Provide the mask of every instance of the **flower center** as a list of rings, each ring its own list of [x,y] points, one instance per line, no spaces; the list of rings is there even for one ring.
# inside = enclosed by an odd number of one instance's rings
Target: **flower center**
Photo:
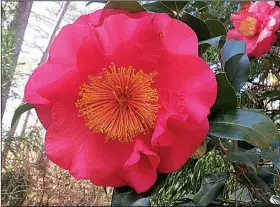
[[[147,74],[140,70],[136,73],[134,68],[130,66],[127,68],[122,67],[118,68],[112,63],[109,67],[109,70],[105,67],[98,77],[89,76],[89,82],[85,83],[81,86],[78,99],[76,105],[79,110],[79,116],[83,116],[85,119],[87,127],[98,133],[107,133],[106,142],[110,139],[115,140],[116,138],[121,142],[130,142],[140,133],[145,134],[154,128],[154,124],[156,119],[156,115],[159,107],[157,91],[151,87],[156,72]]]
[[[245,18],[245,19],[241,21],[239,27],[238,26],[238,31],[244,36],[250,37],[256,34],[257,30],[257,22],[256,18],[249,16]]]

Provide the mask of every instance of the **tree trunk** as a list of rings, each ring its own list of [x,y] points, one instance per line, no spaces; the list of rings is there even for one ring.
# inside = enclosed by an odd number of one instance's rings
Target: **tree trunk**
[[[13,59],[11,73],[10,71],[11,76],[10,80],[8,82],[2,92],[1,97],[2,102],[1,103],[1,119],[2,121],[3,117],[6,107],[6,104],[8,99],[12,81],[17,64],[20,51],[21,51],[21,47],[28,22],[28,18],[29,18],[33,2],[34,1],[19,1],[16,7],[16,12],[13,20],[11,24],[10,28],[16,30],[16,41],[14,49],[14,55]]]
[[[46,48],[45,51],[44,51],[39,64],[40,64],[46,61],[48,56],[49,49],[55,37],[55,35],[57,31],[58,30],[62,20],[70,4],[70,1],[68,1],[63,5],[63,9],[60,12],[59,17],[56,22],[54,26],[53,32],[52,33],[50,37]],[[20,135],[21,137],[24,136],[24,135],[28,121],[29,118],[31,113],[31,111],[30,109],[27,113],[26,117],[24,121],[23,127]]]
[[[42,62],[46,61],[48,54],[49,49],[51,44],[55,37],[55,35],[67,10],[69,6],[70,2],[71,1],[67,1],[63,6],[63,9],[61,9],[59,16],[54,26],[53,32],[52,33],[50,37],[46,48],[43,54],[39,64],[43,63]],[[19,118],[18,120],[10,131],[9,131],[7,135],[7,139],[5,141],[3,151],[2,158],[3,168],[5,165],[6,158],[8,154],[8,153],[10,150],[12,138],[14,135],[19,122]],[[31,113],[31,110],[29,110],[26,115],[23,125],[23,127],[21,131],[20,136],[24,136],[28,121],[29,118]]]

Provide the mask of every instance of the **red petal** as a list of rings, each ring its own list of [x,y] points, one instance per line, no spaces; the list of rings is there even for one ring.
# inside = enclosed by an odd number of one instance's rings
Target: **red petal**
[[[110,16],[114,15],[123,14],[130,17],[130,18],[134,18],[136,19],[144,17],[153,14],[149,12],[145,12],[129,13],[128,11],[115,9],[101,9],[89,14],[83,15],[78,18],[74,23],[75,24],[79,24],[86,25],[91,24],[91,26],[96,27],[101,26],[103,23],[104,19],[108,18]]]
[[[106,55],[114,61],[118,60],[120,64],[135,65],[141,64],[141,62],[159,62],[162,58],[162,53],[189,54],[198,55],[198,42],[195,33],[185,24],[177,20],[171,18],[165,14],[154,14],[138,19],[134,19],[124,15],[119,15],[111,16],[104,20],[104,24],[96,29],[100,39],[100,43]]]
[[[189,158],[191,154],[195,151],[205,138],[208,132],[209,127],[208,120],[207,118],[200,124],[199,129],[194,130],[188,130],[181,128],[176,127],[176,125],[172,126],[169,127],[170,131],[172,131],[174,137],[175,136],[176,136],[176,140],[172,145],[164,147],[159,148],[159,155],[161,160],[158,169],[159,172],[165,173],[169,173],[174,171],[177,170],[184,165]]]
[[[209,108],[213,105],[216,99],[217,91],[217,84],[215,76],[213,72],[204,60],[201,58],[189,55],[169,55],[164,58],[162,63],[158,67],[158,74],[155,78],[155,82],[154,84],[156,89],[167,88],[176,91],[182,94],[189,100],[195,99],[196,102],[201,104]]]
[[[145,143],[144,145],[144,138],[146,142],[149,141],[150,137],[146,136],[146,138],[142,137],[141,138],[136,140],[135,143],[134,151],[124,165],[125,174],[126,180],[129,184],[131,187],[135,189],[137,193],[141,193],[146,191],[155,183],[157,176],[157,172],[156,170],[159,164],[160,160],[157,154],[153,152],[150,148],[149,149]]]
[[[178,126],[182,125],[187,118],[188,118],[187,109],[185,105],[185,98],[183,95],[171,90],[167,89],[165,90],[158,90],[159,99],[159,103],[161,107],[157,115],[157,119],[155,125],[155,129],[152,138],[152,145],[156,147],[168,146],[172,144],[176,139],[176,138],[172,132],[170,132],[167,126],[167,123],[171,121],[176,122]]]
[[[117,141],[111,141],[108,143],[105,142],[105,136],[101,134],[96,134],[84,126],[84,120],[78,117],[78,111],[74,104],[67,104],[62,102],[58,102],[53,106],[52,117],[52,124],[47,131],[45,148],[47,156],[55,163],[61,167],[70,171],[71,174],[77,179],[90,179],[95,184],[100,185],[121,186],[127,184],[122,177],[121,171],[123,165],[130,156],[133,149],[133,143],[123,144]]]
[[[53,105],[35,105],[35,109],[38,117],[40,121],[46,130],[51,125],[52,121],[52,109]]]
[[[243,36],[235,29],[233,30],[229,30],[227,34],[227,38],[228,40],[235,39],[239,40],[243,39]]]

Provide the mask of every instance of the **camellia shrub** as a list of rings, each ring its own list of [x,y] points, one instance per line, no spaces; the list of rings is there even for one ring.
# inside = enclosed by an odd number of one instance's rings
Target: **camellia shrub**
[[[147,3],[110,1],[103,8],[90,14],[80,16],[74,23],[64,26],[53,42],[49,52],[48,60],[37,67],[26,84],[24,97],[27,103],[18,108],[12,122],[12,126],[22,112],[34,108],[42,124],[46,130],[45,143],[45,153],[50,160],[60,167],[68,171],[77,179],[86,179],[99,186],[114,187],[111,205],[132,206],[151,206],[151,200],[159,205],[167,203],[156,201],[160,194],[168,196],[166,184],[180,180],[184,183],[184,193],[177,196],[169,191],[169,195],[173,198],[170,205],[225,205],[229,204],[250,205],[279,202],[280,139],[279,132],[271,119],[253,108],[246,108],[242,106],[239,99],[248,83],[251,58],[264,56],[276,42],[280,23],[280,8],[273,2],[252,2],[244,4],[230,16],[233,26],[229,30],[219,17],[205,20],[189,10],[189,4],[195,4],[199,11],[207,2],[157,2]],[[215,64],[209,62],[205,56],[213,49],[218,51]],[[193,172],[200,172],[201,177]]]

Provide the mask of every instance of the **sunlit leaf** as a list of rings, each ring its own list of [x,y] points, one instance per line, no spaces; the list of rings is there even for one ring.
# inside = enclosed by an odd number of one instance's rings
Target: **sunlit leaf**
[[[272,120],[268,117],[262,114],[247,110],[238,109],[234,110],[229,110],[220,112],[210,120],[210,126],[209,135],[219,138],[235,140],[241,140],[246,141],[254,146],[256,146],[262,149],[271,149],[273,139],[274,140],[280,140],[280,136]]]

